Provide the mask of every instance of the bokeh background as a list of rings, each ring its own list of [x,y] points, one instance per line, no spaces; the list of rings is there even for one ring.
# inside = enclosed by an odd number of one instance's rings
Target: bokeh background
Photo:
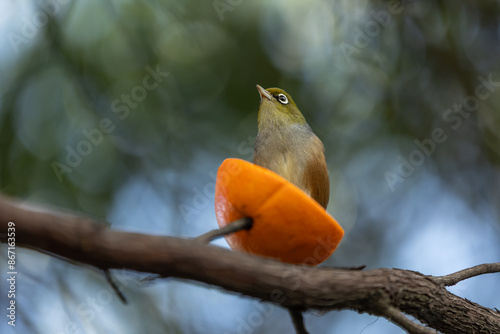
[[[191,238],[216,227],[213,205],[214,176],[220,163],[228,156],[251,160],[259,98],[255,85],[282,87],[289,92],[318,136],[324,141],[330,171],[332,192],[329,210],[347,232],[336,253],[323,265],[338,266],[397,267],[439,276],[481,263],[500,261],[500,5],[498,1],[246,1],[240,0],[190,1],[2,0],[0,8],[0,192],[33,203],[72,210],[109,222],[116,229]],[[2,315],[0,333],[291,333],[293,328],[285,310],[197,283],[173,279],[141,287],[136,273],[115,271],[131,304],[122,306],[98,271],[18,248],[17,324],[14,330]],[[306,324],[311,333],[402,333],[400,329],[385,320],[349,311],[306,314]],[[500,308],[500,275],[485,275],[459,283],[449,290],[484,306]],[[1,278],[6,274],[6,247],[1,244]],[[4,277],[0,305],[7,305]]]

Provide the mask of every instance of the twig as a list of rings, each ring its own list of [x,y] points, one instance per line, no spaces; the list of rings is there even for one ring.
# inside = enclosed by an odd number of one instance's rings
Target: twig
[[[165,278],[168,276],[164,276],[156,274],[157,275],[149,275],[140,279],[139,278],[139,283],[142,285],[148,284],[155,281],[155,280]]]
[[[239,231],[243,230],[247,230],[251,228],[253,224],[253,219],[246,217],[235,221],[229,224],[222,228],[212,230],[200,236],[193,239],[195,241],[204,243],[208,243],[216,239],[229,234]]]
[[[436,334],[436,331],[417,324],[409,319],[401,313],[401,311],[395,307],[391,306],[387,306],[383,312],[384,316],[389,320],[400,327],[406,330],[411,334]]]
[[[253,224],[253,220],[248,217],[243,218],[233,222],[220,229],[215,229],[193,239],[194,241],[204,243],[208,243],[216,239],[229,234],[242,230],[246,230],[251,228]],[[150,275],[140,280],[141,283],[148,283],[154,281],[158,279],[164,278],[167,276],[157,275]]]
[[[366,267],[366,265],[358,265],[360,266],[355,266],[349,267],[345,266],[339,267],[331,267],[334,269],[345,270],[349,270],[360,271],[365,269]]]
[[[114,281],[112,276],[108,269],[103,269],[104,274],[107,281],[110,285],[118,297],[119,297],[123,304],[127,304],[128,303],[126,298],[122,292],[120,290]]]
[[[442,284],[445,286],[452,286],[463,280],[474,277],[480,275],[490,273],[495,273],[500,272],[500,262],[492,263],[482,264],[469,268],[447,275],[436,277],[434,278],[437,282]]]
[[[308,334],[304,324],[302,311],[296,309],[290,308],[289,307],[289,312],[291,316],[292,320],[296,333],[297,334]]]

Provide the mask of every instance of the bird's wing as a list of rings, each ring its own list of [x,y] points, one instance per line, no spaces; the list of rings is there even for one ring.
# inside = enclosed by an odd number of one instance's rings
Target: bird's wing
[[[326,209],[329,201],[330,190],[329,183],[329,175],[324,153],[324,148],[319,138],[315,137],[314,140],[314,145],[322,146],[312,151],[316,153],[310,158],[305,169],[305,173],[303,175],[303,183],[309,191],[310,196]]]

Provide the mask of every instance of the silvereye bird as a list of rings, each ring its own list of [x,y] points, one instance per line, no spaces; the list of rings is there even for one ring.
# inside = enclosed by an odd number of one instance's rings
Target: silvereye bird
[[[257,85],[260,96],[260,101],[258,113],[258,132],[254,149],[254,163],[275,172],[297,186],[314,199],[326,209],[329,199],[329,175],[325,158],[323,143],[313,132],[289,94],[278,88],[271,88],[265,89]]]

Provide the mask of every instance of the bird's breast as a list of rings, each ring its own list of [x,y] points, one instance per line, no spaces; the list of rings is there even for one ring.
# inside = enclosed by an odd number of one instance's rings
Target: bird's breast
[[[269,169],[280,175],[304,190],[304,191],[309,192],[305,187],[303,180],[306,168],[310,162],[318,152],[323,155],[323,148],[316,147],[314,141],[315,135],[310,131],[296,131],[296,128],[293,134],[288,131],[274,131],[263,134],[259,131],[256,141],[254,156],[254,163]]]

